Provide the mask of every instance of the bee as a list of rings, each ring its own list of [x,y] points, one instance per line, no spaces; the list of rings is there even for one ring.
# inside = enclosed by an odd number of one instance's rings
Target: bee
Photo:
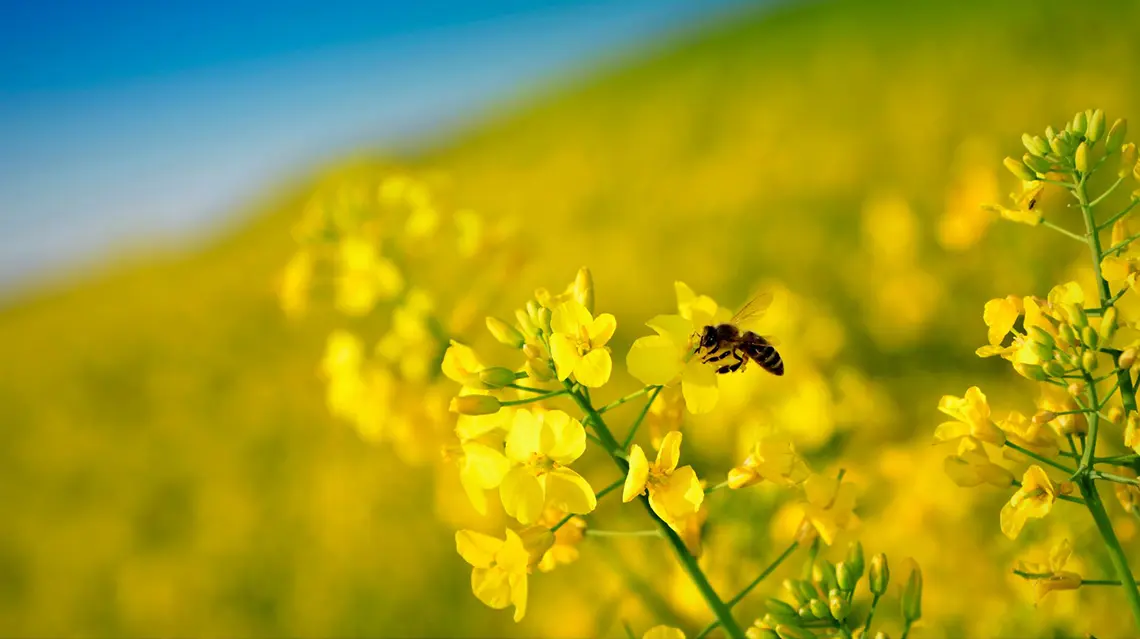
[[[725,374],[744,369],[750,359],[766,371],[774,375],[781,376],[784,372],[784,365],[781,357],[772,341],[752,331],[739,329],[739,324],[757,317],[763,313],[771,303],[772,297],[770,293],[761,293],[748,302],[726,323],[704,326],[699,335],[698,353],[702,362],[714,364],[725,362],[716,369],[716,374]]]

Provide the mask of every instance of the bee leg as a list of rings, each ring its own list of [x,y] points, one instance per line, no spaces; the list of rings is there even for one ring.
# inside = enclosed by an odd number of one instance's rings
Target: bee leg
[[[733,351],[726,350],[715,356],[710,355],[706,357],[703,361],[706,363],[716,362],[721,360],[733,354]]]
[[[735,362],[727,364],[718,368],[716,371],[717,374],[725,374],[734,372],[740,369],[743,365],[745,361],[735,349],[731,351],[727,351],[727,354],[731,354],[736,358]]]

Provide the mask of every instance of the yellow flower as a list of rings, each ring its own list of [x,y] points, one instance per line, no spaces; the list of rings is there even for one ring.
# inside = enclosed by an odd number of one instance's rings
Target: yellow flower
[[[595,318],[580,302],[571,300],[562,303],[553,309],[551,320],[550,350],[559,379],[564,381],[572,374],[581,385],[593,388],[600,387],[608,381],[612,370],[612,362],[609,350],[605,346],[616,330],[616,320],[612,314],[604,313]]]
[[[965,397],[943,396],[939,403],[939,410],[957,421],[941,423],[936,429],[935,438],[941,442],[956,441],[962,437],[969,436],[999,446],[1005,442],[1005,434],[990,421],[990,410],[985,395],[976,387],[971,387],[966,392]]]
[[[586,521],[581,517],[573,516],[554,532],[553,544],[543,555],[537,566],[541,572],[550,572],[558,566],[572,563],[578,559],[579,555],[578,546],[584,538],[584,533],[587,527]],[[538,525],[549,529],[564,518],[567,513],[561,509],[553,508],[548,508],[540,519]]]
[[[679,381],[687,409],[693,414],[709,412],[715,407],[719,396],[718,380],[714,368],[694,357],[693,333],[696,328],[692,321],[680,315],[660,315],[646,323],[659,334],[636,339],[627,356],[627,367],[631,375],[648,385],[672,385]]]
[[[678,467],[682,434],[675,430],[664,437],[655,461],[650,463],[641,447],[635,444],[630,448],[629,467],[623,490],[623,501],[627,503],[648,490],[650,504],[655,513],[676,531],[681,533],[688,518],[697,514],[703,501],[704,491],[696,474],[691,466]]]
[[[1063,570],[1072,552],[1072,543],[1067,539],[1061,539],[1051,547],[1047,563],[1018,562],[1018,570],[1034,574],[1044,575],[1033,580],[1035,600],[1038,605],[1048,593],[1058,590],[1073,590],[1079,588],[1082,583],[1082,577],[1077,573]]]
[[[459,461],[459,475],[461,483],[475,510],[482,515],[487,515],[487,506],[486,491],[499,487],[510,467],[510,463],[501,450],[477,441],[461,442],[462,455]]]
[[[1043,411],[1051,412],[1058,415],[1050,423],[1051,427],[1060,435],[1082,433],[1086,433],[1088,429],[1087,417],[1082,413],[1075,413],[1071,412],[1079,408],[1074,399],[1063,387],[1052,385],[1041,385],[1041,396],[1038,402],[1038,408]]]
[[[985,483],[1002,488],[1011,486],[1014,482],[1014,477],[1012,473],[1003,467],[991,462],[981,442],[969,436],[960,438],[957,455],[945,458],[944,470],[954,483],[962,487],[973,487]]]
[[[857,525],[859,519],[854,513],[856,498],[855,488],[853,484],[820,475],[811,475],[803,483],[805,501],[801,506],[804,518],[814,529],[825,544],[832,545],[837,535],[841,532]]]
[[[348,420],[354,420],[364,399],[367,387],[362,371],[363,363],[363,346],[359,338],[347,331],[337,330],[329,334],[321,366],[321,371],[328,381],[326,392],[326,403],[331,414],[336,417]]]
[[[403,277],[395,264],[378,254],[373,244],[364,238],[350,237],[343,240],[340,245],[338,276],[336,280],[336,308],[347,315],[360,316],[369,313],[377,302],[391,299],[402,290],[404,283]]]
[[[482,388],[477,374],[485,368],[473,349],[452,339],[449,347],[445,352],[441,367],[443,373],[450,379],[468,388]]]
[[[569,513],[584,514],[591,512],[596,506],[595,494],[586,480],[567,466],[584,453],[586,442],[585,432],[581,424],[564,412],[555,410],[537,414],[527,410],[518,410],[506,439],[506,455],[512,466],[501,481],[500,494],[505,511],[524,525],[535,523],[547,507],[559,508]]]
[[[679,314],[686,319],[691,321],[696,328],[727,322],[732,315],[729,310],[721,307],[710,297],[706,295],[697,295],[685,282],[675,281],[675,288]]]
[[[728,484],[730,488],[737,489],[752,485],[766,479],[785,486],[792,486],[803,482],[810,473],[805,463],[797,454],[793,443],[787,435],[781,432],[773,430],[764,435],[754,444],[741,466],[731,469],[728,474]]]
[[[1016,321],[1022,312],[1021,300],[1013,295],[1008,297],[990,300],[984,305],[983,319],[988,329],[987,334],[990,346],[999,346],[1007,335],[1013,330]]]
[[[1129,415],[1124,431],[1124,445],[1132,449],[1135,453],[1140,454],[1140,417],[1135,412]]]
[[[492,609],[504,609],[513,604],[515,608],[514,619],[517,623],[524,617],[527,603],[527,586],[529,554],[518,534],[508,528],[504,540],[470,530],[461,530],[456,533],[456,545],[458,553],[473,567],[472,580],[472,590],[477,598]]]
[[[1008,440],[1013,443],[1043,456],[1052,457],[1057,455],[1059,448],[1055,432],[1037,423],[1016,411],[1011,411],[1006,418],[997,422],[997,427],[1004,431]],[[1003,453],[1007,458],[1017,461],[1023,461],[1025,457],[1022,453],[1006,448]]]
[[[658,625],[646,631],[643,635],[642,639],[685,639],[685,635],[683,631],[673,627],[662,625]]]
[[[685,405],[681,389],[677,386],[662,388],[651,405],[644,422],[645,427],[648,431],[651,444],[655,448],[659,448],[663,437],[669,432],[679,430],[684,419]]]
[[[307,307],[309,291],[312,283],[314,264],[310,251],[300,251],[291,257],[282,273],[279,288],[279,296],[282,308],[288,316],[295,317],[304,313]]]
[[[1023,477],[1021,485],[1001,511],[1000,517],[1001,531],[1011,539],[1016,539],[1028,518],[1043,518],[1049,513],[1058,493],[1056,487],[1040,466],[1033,465],[1028,468]]]

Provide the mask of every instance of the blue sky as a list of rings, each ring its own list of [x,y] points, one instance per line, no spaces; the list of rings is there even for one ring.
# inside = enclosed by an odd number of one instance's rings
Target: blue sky
[[[744,0],[626,0],[622,2],[541,1],[449,2],[438,0],[399,3],[343,1],[168,0],[163,2],[23,0],[0,8],[0,287],[28,284],[111,254],[146,250],[158,243],[199,236],[231,218],[241,205],[285,180],[348,151],[400,145],[462,125],[493,106],[630,51],[652,39],[732,10]]]

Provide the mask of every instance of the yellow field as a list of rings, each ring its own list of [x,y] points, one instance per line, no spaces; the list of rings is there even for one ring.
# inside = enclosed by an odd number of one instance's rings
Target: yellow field
[[[1011,491],[955,486],[941,469],[949,448],[931,446],[939,398],[978,384],[997,408],[1032,412],[1032,385],[1000,362],[973,355],[987,339],[981,306],[1007,294],[1044,296],[1055,281],[1091,281],[1087,250],[1055,233],[1003,222],[978,207],[1017,188],[1001,157],[1022,154],[1018,138],[1093,106],[1140,123],[1140,5],[1123,2],[1050,2],[814,3],[738,21],[692,40],[668,43],[644,59],[501,116],[418,158],[352,160],[275,199],[243,229],[200,251],[127,267],[24,299],[0,312],[0,635],[23,636],[622,636],[622,619],[638,632],[664,622],[695,632],[712,618],[661,539],[586,538],[579,562],[531,578],[529,613],[519,625],[471,596],[469,567],[454,551],[457,528],[502,533],[502,512],[482,519],[467,502],[436,425],[402,420],[448,398],[413,394],[449,388],[434,369],[442,353],[428,352],[431,383],[403,385],[400,426],[388,426],[378,445],[329,413],[319,366],[330,330],[346,327],[373,344],[389,329],[391,304],[347,320],[320,291],[303,317],[282,312],[277,290],[299,223],[314,205],[347,210],[392,174],[424,176],[446,212],[472,210],[502,243],[467,257],[432,241],[404,245],[406,279],[432,293],[445,335],[472,344],[489,360],[516,366],[483,330],[483,315],[511,318],[538,286],[559,293],[583,265],[592,269],[599,309],[616,315],[613,381],[593,393],[601,405],[640,387],[625,370],[625,355],[652,316],[675,312],[675,280],[734,309],[761,285],[780,293],[764,329],[778,337],[789,374],[779,379],[753,369],[726,382],[716,411],[686,419],[684,461],[715,485],[743,457],[757,429],[771,425],[790,433],[814,471],[833,474],[842,468],[857,487],[859,524],[827,556],[840,560],[847,541],[858,537],[869,551],[917,559],[925,578],[924,618],[912,636],[1120,636],[1133,628],[1119,588],[1059,592],[1036,608],[1031,587],[1009,571],[1016,560],[1041,554],[1060,535],[1075,541],[1074,564],[1093,575],[1112,574],[1088,516],[1031,523],[1015,543],[1001,535],[997,515]],[[797,522],[786,490],[763,486],[709,497],[702,566],[726,596],[743,586],[786,545]],[[599,528],[646,528],[650,519],[616,498],[599,503]],[[793,560],[736,609],[746,626],[803,562]],[[576,467],[597,489],[620,477],[603,454],[590,450]],[[1108,508],[1133,562],[1140,561],[1137,520],[1112,501]],[[623,430],[639,409],[632,404],[613,414]],[[897,635],[898,614],[893,607],[880,618]]]

